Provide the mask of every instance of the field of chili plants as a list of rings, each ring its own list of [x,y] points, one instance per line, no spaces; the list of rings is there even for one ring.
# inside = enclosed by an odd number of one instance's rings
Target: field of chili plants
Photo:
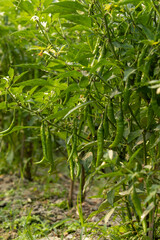
[[[160,169],[159,165],[160,160],[160,0],[5,0],[1,0],[0,7],[0,193],[0,239],[32,240],[37,239],[79,239],[83,240],[112,239],[147,240],[160,239]]]

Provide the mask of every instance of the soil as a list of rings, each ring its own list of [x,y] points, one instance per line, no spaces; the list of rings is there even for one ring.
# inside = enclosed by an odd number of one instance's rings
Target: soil
[[[66,176],[60,174],[55,177],[41,178],[40,176],[31,181],[26,180],[14,175],[8,175],[0,175],[0,240],[19,239],[24,239],[56,240],[65,239],[63,240],[72,239],[83,239],[88,240],[93,239],[110,239],[100,234],[98,236],[98,227],[96,231],[90,231],[91,227],[87,229],[88,233],[83,233],[83,229],[84,229],[80,223],[79,216],[79,212],[77,208],[77,203],[78,185],[75,186],[74,196],[74,204],[73,208],[69,209],[66,200],[68,195],[68,191],[70,183],[70,179]],[[88,192],[85,200],[82,204],[83,219],[85,219],[93,212],[97,210],[103,200],[99,198],[88,198],[92,194]],[[99,227],[103,227],[105,223],[103,219],[101,220],[106,213],[106,210],[104,212],[91,217],[89,221],[92,225],[97,223]]]

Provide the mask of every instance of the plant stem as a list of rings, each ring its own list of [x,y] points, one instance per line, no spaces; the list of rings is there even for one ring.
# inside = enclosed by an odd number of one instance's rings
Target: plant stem
[[[147,165],[147,155],[146,142],[146,134],[145,129],[142,134],[143,136],[143,154],[144,160],[144,164]]]
[[[49,121],[50,120],[45,120],[45,118],[39,111],[35,111],[26,107],[23,105],[22,104],[22,103],[18,101],[14,95],[13,95],[9,89],[7,89],[8,92],[12,99],[15,101],[17,105],[26,111],[31,113],[33,115],[37,115],[35,116],[39,117],[44,121],[45,121],[52,126],[56,127],[57,128],[57,124],[55,124]],[[69,130],[62,127],[58,126],[59,129],[61,130],[69,133],[72,134],[72,131]],[[88,142],[90,142],[89,140],[77,134],[76,134],[78,138],[79,138]]]
[[[160,19],[160,12],[157,6],[156,5],[154,0],[151,0],[154,8],[157,13]]]
[[[68,199],[68,203],[70,208],[73,207],[73,199],[74,185],[74,180],[71,179],[70,182],[71,180],[70,185],[70,189]]]
[[[111,38],[109,30],[107,18],[107,14],[104,15],[105,27],[108,39],[108,41],[110,45],[112,51],[116,59],[118,60],[118,58],[115,51]]]
[[[128,107],[130,111],[132,116],[136,123],[140,130],[141,129],[142,129],[134,114],[129,104]]]
[[[127,197],[126,195],[125,198],[126,202],[125,200],[126,204],[126,205],[128,217],[129,218],[131,222],[132,230],[135,232],[136,231],[134,226],[133,223],[132,216],[130,208]],[[126,190],[125,185],[123,182],[123,186],[124,192]]]

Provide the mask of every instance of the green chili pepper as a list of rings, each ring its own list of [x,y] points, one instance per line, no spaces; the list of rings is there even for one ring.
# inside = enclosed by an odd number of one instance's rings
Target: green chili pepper
[[[144,47],[142,49],[141,54],[140,54],[138,59],[137,66],[139,69],[142,65],[143,67],[144,59],[144,58],[148,49],[148,45],[144,45]]]
[[[136,162],[135,159],[139,153],[142,149],[142,147],[139,147],[131,156],[129,159],[128,164],[129,167],[132,167],[130,166],[134,167],[134,163]]]
[[[78,156],[77,154],[76,163],[76,177],[79,177],[81,172],[81,166],[82,168],[80,161],[78,157]]]
[[[125,90],[124,91],[124,95],[122,96],[124,96],[123,111],[126,111],[128,107],[130,99],[131,92],[129,88],[130,88],[130,82],[131,81],[127,80]]]
[[[73,154],[71,157],[71,148],[69,143],[67,144],[66,145],[68,156],[69,157],[68,160],[70,168],[70,175],[72,180],[74,180],[74,167]]]
[[[152,94],[151,105],[156,116],[157,115],[159,118],[160,116],[160,107],[157,102],[156,95],[155,91],[153,90],[152,89]]]
[[[101,40],[99,36],[97,39],[97,41],[95,47],[93,51],[94,57],[91,63],[91,66],[92,68],[97,58],[97,55],[99,51],[99,47],[101,44]]]
[[[39,164],[45,161],[48,161],[47,150],[46,138],[45,131],[45,125],[43,121],[40,128],[41,143],[42,143],[43,156],[42,160],[38,162],[35,163],[38,164]]]
[[[101,46],[101,50],[98,60],[98,62],[106,56],[106,43],[104,40],[102,47]],[[101,75],[103,71],[104,67],[105,66],[101,66],[98,70],[99,74]]]
[[[73,181],[74,177],[74,162],[73,160],[75,155],[77,158],[78,153],[77,155],[77,119],[75,119],[74,122],[73,134],[72,139],[72,149],[69,156],[68,161],[70,164],[70,170],[71,178]]]
[[[114,109],[112,101],[110,101],[108,108],[108,115],[109,119],[113,124],[116,123],[115,117],[114,114]]]
[[[99,49],[100,41],[101,43],[101,39],[102,38],[98,37],[93,51],[93,54],[96,54]]]
[[[107,113],[107,107],[106,105],[103,117],[103,122],[104,134],[104,138],[107,139],[109,134],[109,123]]]
[[[81,133],[84,122],[84,115],[81,115],[79,125],[77,132],[78,135],[82,134]]]
[[[104,140],[104,136],[103,121],[103,117],[102,120],[97,131],[97,156],[96,167],[98,167],[101,160],[103,156],[103,150]]]
[[[127,88],[126,90],[125,88],[124,95],[124,99],[123,110],[126,111],[128,107],[130,99],[131,91]]]
[[[151,68],[152,59],[150,56],[149,59],[145,61],[143,72],[141,79],[141,82],[144,83],[148,80],[149,76],[150,66]]]
[[[69,100],[71,96],[70,92],[66,92],[66,96],[64,100],[63,105],[65,105]]]
[[[13,118],[13,119],[9,127],[7,127],[9,128],[1,132],[0,133],[0,137],[4,136],[10,133],[14,126],[15,121],[16,117],[15,119],[16,113],[15,115],[15,111],[14,109]]]
[[[141,219],[142,213],[142,208],[140,199],[136,191],[136,189],[134,185],[133,187],[133,192],[131,196],[132,197],[132,201],[134,205],[136,211],[139,217],[139,219]],[[146,234],[147,231],[147,225],[146,220],[145,218],[142,222],[143,229]]]
[[[120,110],[120,115],[117,121],[117,127],[116,134],[115,138],[113,142],[109,147],[109,148],[113,148],[117,147],[120,142],[122,141],[124,130],[124,122],[122,110]]]
[[[41,132],[41,138],[43,153],[43,155],[46,161],[47,159],[48,161],[47,152],[46,137],[45,132],[45,126],[44,122],[42,122],[40,130]]]
[[[46,141],[47,147],[47,154],[48,160],[50,164],[50,168],[48,172],[49,173],[51,173],[52,172],[54,168],[53,153],[52,145],[52,141],[50,129],[48,126],[47,133]]]
[[[95,136],[95,126],[93,122],[92,115],[92,111],[90,105],[87,106],[88,110],[87,120],[88,126],[91,132],[93,139]]]
[[[154,118],[154,112],[151,104],[150,103],[148,107],[147,118],[147,128],[151,128],[149,127],[153,124]]]

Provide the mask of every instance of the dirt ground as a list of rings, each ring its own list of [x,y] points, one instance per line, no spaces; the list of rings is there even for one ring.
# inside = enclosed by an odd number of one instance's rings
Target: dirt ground
[[[89,232],[94,224],[98,223],[98,226],[103,228],[105,223],[103,219],[101,219],[105,214],[105,212],[94,216],[89,220],[92,224],[87,233],[89,234],[83,233],[83,228],[79,220],[79,213],[76,202],[77,202],[78,185],[76,185],[74,193],[74,207],[70,209],[68,208],[66,198],[67,198],[70,181],[67,176],[59,175],[54,178],[50,176],[48,179],[37,177],[32,182],[14,175],[0,175],[0,240],[19,239],[29,240],[32,239],[50,240],[71,239],[83,239],[88,240],[93,239],[109,239],[101,234],[97,235],[99,230]],[[100,198],[89,198],[89,193],[82,205],[83,217],[85,219],[93,212],[97,210],[102,201]],[[90,192],[93,190],[90,187]]]

